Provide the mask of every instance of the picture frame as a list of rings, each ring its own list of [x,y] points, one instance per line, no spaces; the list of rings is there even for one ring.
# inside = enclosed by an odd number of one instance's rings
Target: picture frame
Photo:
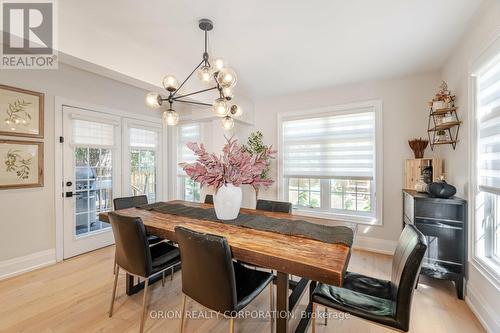
[[[38,138],[42,139],[44,136],[44,94],[42,93],[0,84],[0,135],[5,136],[18,136],[23,137]]]
[[[0,139],[0,190],[7,189],[12,189],[38,187],[44,187],[44,146],[43,142]]]

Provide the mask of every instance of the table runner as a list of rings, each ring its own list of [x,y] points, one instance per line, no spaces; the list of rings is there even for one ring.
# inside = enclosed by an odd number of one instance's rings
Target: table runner
[[[353,242],[354,233],[351,228],[344,226],[329,226],[312,223],[302,220],[295,220],[283,218],[275,218],[266,216],[249,214],[240,214],[236,219],[223,221],[218,219],[213,208],[206,208],[194,207],[176,203],[171,203],[159,202],[136,207],[140,209],[151,210],[162,213],[188,217],[255,229],[257,230],[274,232],[287,235],[298,236],[312,239],[332,244],[341,243],[351,247]]]

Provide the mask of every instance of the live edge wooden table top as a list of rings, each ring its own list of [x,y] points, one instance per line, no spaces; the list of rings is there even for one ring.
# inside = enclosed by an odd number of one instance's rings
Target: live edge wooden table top
[[[134,208],[120,210],[119,214],[129,216],[140,217],[149,233],[176,242],[175,227],[182,226],[196,231],[218,235],[226,238],[231,248],[233,257],[246,263],[272,269],[278,271],[277,282],[277,302],[278,308],[283,308],[284,304],[280,305],[280,294],[284,294],[283,287],[279,286],[286,283],[288,289],[288,273],[314,281],[326,283],[337,286],[341,286],[344,273],[350,257],[350,248],[343,244],[331,244],[307,238],[282,234],[203,220]],[[332,220],[242,208],[239,213],[246,214],[256,214],[270,217],[302,220],[314,223],[330,225],[344,225],[355,229],[355,225]],[[195,207],[209,208],[213,205],[176,200],[169,203],[179,203]],[[287,326],[279,325],[280,319],[277,323],[278,332],[288,332]],[[106,213],[101,213],[98,217],[103,221],[109,221]]]
[[[222,223],[203,220],[134,208],[119,210],[120,215],[141,217],[146,228],[149,233],[176,242],[175,227],[182,226],[196,231],[218,235],[227,238],[234,258],[249,263],[317,281],[339,286],[342,284],[342,276],[349,259],[349,247],[343,244],[331,244],[307,238],[251,229],[244,227],[229,225]],[[331,224],[330,220],[272,212],[268,212],[242,208],[240,212],[244,214],[255,214],[277,218],[296,219],[304,220],[312,223]],[[182,201],[172,201],[169,203],[179,203],[191,206],[211,209],[212,205]],[[99,218],[103,221],[108,221],[107,213],[101,213]],[[335,224],[346,225],[335,221]]]

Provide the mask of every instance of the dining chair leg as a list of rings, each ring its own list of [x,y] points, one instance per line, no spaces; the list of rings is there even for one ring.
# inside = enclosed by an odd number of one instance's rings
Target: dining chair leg
[[[234,333],[234,318],[231,317],[230,319],[229,326],[229,333]]]
[[[162,272],[162,287],[166,286],[165,285],[165,272]]]
[[[116,254],[115,253],[114,261],[113,270],[113,274],[116,274],[117,266]]]
[[[273,333],[274,329],[274,294],[273,285],[272,281],[269,285],[270,293],[270,305],[271,323],[271,333]]]
[[[329,308],[325,307],[325,316],[324,325],[327,326],[328,320],[328,309]]]
[[[174,268],[172,265],[171,272],[170,276],[171,274],[171,280],[170,278],[171,282],[173,280],[174,272]]]
[[[312,329],[312,333],[316,333],[316,305],[314,302],[312,305],[312,314],[311,312],[312,318],[312,324],[311,322]]]
[[[180,332],[183,333],[184,326],[185,310],[186,304],[186,300],[187,296],[185,295],[183,295],[182,305],[181,312]]]
[[[143,298],[142,313],[140,327],[140,333],[142,333],[144,328],[144,324],[146,315],[147,305],[147,295],[148,291],[149,279],[147,278],[145,278],[144,293]]]
[[[119,266],[118,268],[115,264],[116,270],[114,280],[111,302],[109,312],[109,317],[112,317],[114,304],[116,292],[119,269]]]

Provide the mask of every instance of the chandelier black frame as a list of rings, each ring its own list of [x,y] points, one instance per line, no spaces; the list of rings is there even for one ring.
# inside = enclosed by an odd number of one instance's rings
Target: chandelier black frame
[[[236,74],[231,68],[227,67],[222,59],[213,59],[213,64],[208,53],[208,32],[213,29],[213,22],[208,19],[201,19],[199,22],[199,27],[204,33],[204,50],[201,61],[182,82],[179,86],[177,80],[171,75],[166,75],[163,80],[163,85],[168,93],[168,97],[154,92],[147,94],[146,99],[146,103],[152,108],[157,109],[161,107],[165,102],[169,104],[169,109],[163,112],[163,119],[167,125],[177,125],[179,118],[176,112],[172,107],[175,102],[211,107],[215,114],[222,118],[222,124],[225,129],[231,129],[234,125],[234,118],[241,116],[242,112],[241,107],[235,104],[229,106],[228,102],[232,100],[232,90],[236,82]],[[190,80],[197,71],[201,80],[207,83],[214,81],[214,86],[181,95],[177,95],[182,87]],[[211,104],[189,100],[184,98],[207,92],[213,90],[217,90],[219,97]]]

